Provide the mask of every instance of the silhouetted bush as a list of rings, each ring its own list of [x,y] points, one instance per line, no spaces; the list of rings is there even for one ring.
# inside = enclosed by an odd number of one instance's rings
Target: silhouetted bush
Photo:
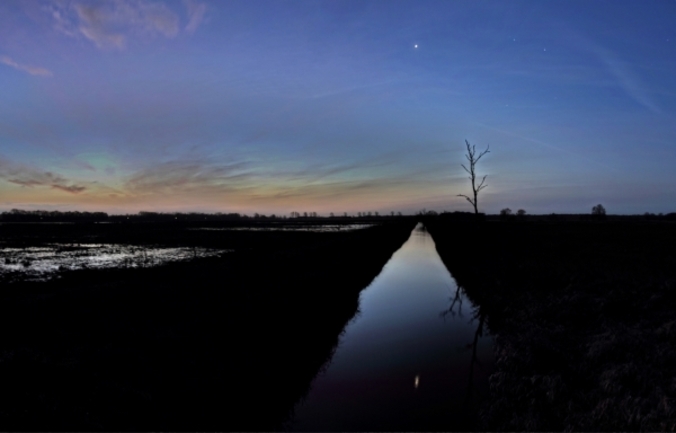
[[[592,208],[592,210],[591,214],[593,219],[598,220],[605,220],[606,218],[606,211],[602,204],[598,204]]]

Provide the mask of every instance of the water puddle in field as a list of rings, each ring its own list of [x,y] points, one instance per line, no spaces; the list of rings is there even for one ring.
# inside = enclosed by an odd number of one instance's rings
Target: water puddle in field
[[[146,247],[129,245],[109,244],[52,244],[44,246],[20,248],[0,248],[0,279],[7,281],[27,280],[32,281],[39,281],[51,279],[60,272],[68,270],[125,267],[135,268],[156,266],[166,262],[179,261],[212,256],[227,252],[229,250],[214,250],[202,248],[180,248]]]
[[[357,230],[372,227],[374,224],[356,224],[334,225],[320,224],[318,225],[287,225],[254,227],[256,226],[236,227],[193,228],[189,230],[202,230],[225,231],[291,231],[324,232],[333,232]]]

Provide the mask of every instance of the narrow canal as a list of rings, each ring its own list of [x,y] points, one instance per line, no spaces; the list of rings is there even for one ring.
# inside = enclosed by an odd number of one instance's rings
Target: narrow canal
[[[294,431],[471,430],[476,426],[476,409],[480,401],[488,392],[488,378],[493,366],[493,343],[476,308],[458,286],[438,256],[433,239],[422,225],[418,224],[405,244],[395,253],[372,283],[361,293],[359,312],[346,327],[333,357],[314,380],[306,397],[296,405],[290,426]]]

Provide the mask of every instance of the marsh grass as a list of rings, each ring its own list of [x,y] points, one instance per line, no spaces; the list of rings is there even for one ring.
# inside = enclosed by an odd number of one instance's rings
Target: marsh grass
[[[188,230],[188,224],[104,225],[12,228],[2,224],[0,232],[8,244],[30,246],[52,243],[103,243],[232,249],[235,253],[149,267],[68,270],[50,282],[26,281],[3,285],[0,297],[0,425],[7,430],[242,430],[268,431],[281,428],[296,400],[306,393],[311,380],[330,355],[343,328],[357,310],[359,292],[370,283],[390,257],[406,241],[415,222],[405,221],[391,225],[341,233],[216,231],[206,232]]]
[[[490,377],[491,397],[482,412],[482,427],[491,430],[556,430],[611,431],[624,430],[673,431],[676,427],[676,282],[676,225],[669,223],[619,223],[601,222],[539,223],[535,222],[487,223],[461,227],[431,221],[427,224],[442,258],[453,275],[487,314],[487,323],[496,340],[496,372]],[[458,249],[458,239],[464,233],[473,233],[472,242],[460,242],[465,248]]]

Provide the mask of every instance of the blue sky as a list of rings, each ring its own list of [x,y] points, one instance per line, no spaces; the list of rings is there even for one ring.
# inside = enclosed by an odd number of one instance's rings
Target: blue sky
[[[0,208],[101,210],[116,213],[140,211],[209,211],[258,213],[391,211],[470,210],[470,205],[456,194],[469,193],[469,183],[462,168],[465,138],[482,150],[489,144],[491,152],[479,163],[478,172],[488,176],[479,209],[493,214],[505,207],[536,213],[586,213],[599,202],[611,213],[675,212],[676,206],[676,1],[317,1],[27,0],[0,2]]]

